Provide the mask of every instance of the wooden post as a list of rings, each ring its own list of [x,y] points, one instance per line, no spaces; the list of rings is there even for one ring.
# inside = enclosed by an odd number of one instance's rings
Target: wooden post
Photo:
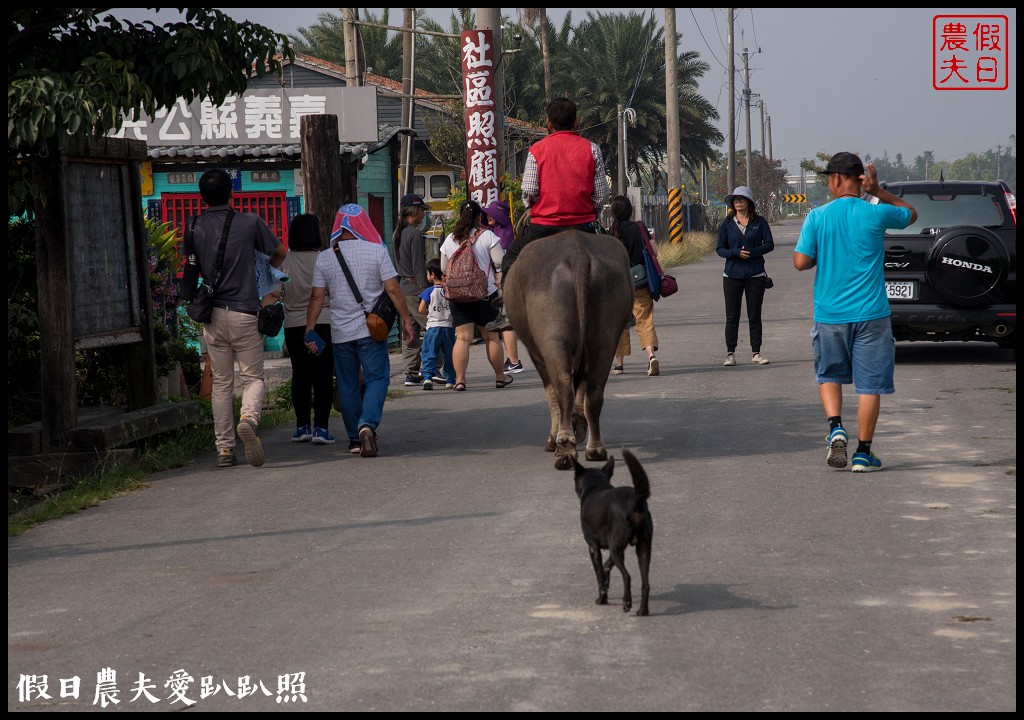
[[[342,174],[337,114],[305,115],[300,118],[300,127],[302,170],[305,198],[305,211],[316,216],[320,220],[322,249],[328,247],[330,233],[336,213],[345,198],[345,190]]]
[[[127,391],[127,410],[132,411],[151,406],[160,401],[156,381],[155,342],[153,328],[153,315],[146,253],[147,240],[140,199],[142,195],[140,174],[138,164],[146,155],[135,156],[134,161],[128,164],[128,177],[126,203],[131,210],[130,215],[132,227],[128,228],[130,240],[139,251],[135,255],[135,265],[132,269],[136,274],[141,296],[139,304],[140,327],[142,342],[128,344],[125,348],[125,358],[128,376]],[[130,152],[130,144],[126,147]]]
[[[75,374],[75,351],[72,320],[72,292],[71,253],[68,243],[67,223],[66,160],[53,147],[47,156],[32,160],[32,174],[39,193],[34,203],[39,307],[42,418],[41,447],[43,452],[63,451],[68,447],[71,433],[77,422],[77,386]]]

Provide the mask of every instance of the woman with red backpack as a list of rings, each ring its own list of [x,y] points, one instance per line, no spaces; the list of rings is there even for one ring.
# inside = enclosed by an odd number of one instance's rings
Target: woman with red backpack
[[[488,359],[495,373],[495,388],[503,388],[512,383],[512,378],[503,372],[504,353],[498,335],[483,328],[497,317],[498,311],[491,303],[499,287],[495,269],[501,265],[504,253],[498,236],[490,230],[481,227],[482,208],[475,200],[466,200],[460,207],[455,228],[440,247],[440,260],[444,278],[446,296],[449,302],[456,339],[453,355],[456,377],[455,391],[466,391],[466,374],[475,328],[479,327],[485,342]]]

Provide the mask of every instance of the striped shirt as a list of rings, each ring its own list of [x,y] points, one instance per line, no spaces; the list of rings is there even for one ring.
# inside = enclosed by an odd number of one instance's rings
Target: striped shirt
[[[386,248],[381,244],[352,239],[341,241],[337,243],[363,299],[362,308],[357,301],[332,247],[318,254],[313,273],[312,288],[327,288],[330,298],[332,343],[345,343],[370,336],[365,319],[365,311],[371,309],[376,299],[384,290],[384,280],[397,277],[397,273]]]
[[[532,153],[528,153],[521,185],[521,196],[526,207],[530,207],[539,199],[540,189],[537,162]],[[592,196],[594,207],[600,209],[604,204],[610,193],[606,175],[606,170],[599,146],[591,142],[591,152],[595,161],[594,192]]]

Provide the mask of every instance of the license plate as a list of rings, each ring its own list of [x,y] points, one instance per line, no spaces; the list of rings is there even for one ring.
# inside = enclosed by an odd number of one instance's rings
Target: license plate
[[[886,292],[888,300],[917,300],[918,286],[916,281],[886,281]]]

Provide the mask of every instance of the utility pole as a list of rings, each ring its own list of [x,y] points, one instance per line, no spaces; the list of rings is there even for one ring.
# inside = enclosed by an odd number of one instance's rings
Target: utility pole
[[[734,12],[733,8],[728,8],[727,36],[728,40],[728,95],[729,99],[728,136],[728,179],[726,193],[732,192],[736,185],[736,171],[735,126],[735,73],[734,50]]]
[[[616,192],[620,195],[624,195],[626,190],[625,173],[626,164],[625,153],[625,143],[624,138],[625,130],[624,109],[622,103],[617,103],[617,125],[618,149],[616,153],[617,157],[617,173]]]
[[[357,21],[356,10],[352,8],[343,8],[343,33],[346,69],[346,87],[353,87],[362,86],[362,79],[359,72],[358,61],[356,19]]]
[[[765,113],[764,108],[765,104],[763,100],[759,98],[760,121],[761,137],[761,148],[763,157],[768,157],[766,150],[765,119]]]
[[[997,162],[996,169],[996,180],[1000,179],[1001,175],[1001,144],[997,146],[997,153],[996,158]],[[926,180],[927,178],[927,172],[926,174]]]
[[[766,120],[767,125],[768,147],[768,156],[769,162],[773,160],[772,144],[771,133],[771,120],[769,115]]]
[[[504,79],[503,42],[501,23],[501,8],[476,8],[477,29],[489,29],[493,31],[493,42],[495,46],[492,50],[496,65],[494,69],[495,126],[494,131],[497,141],[499,184],[499,191],[506,172],[507,159],[505,149]]]
[[[415,90],[414,74],[415,70],[415,36],[413,30],[415,9],[405,8],[404,13],[404,25],[408,31],[403,33],[403,87],[402,110],[402,126],[409,128],[413,127],[415,107],[413,97]],[[401,148],[401,176],[402,194],[412,193],[414,188],[413,177],[413,151],[414,139],[411,134],[403,134]]]
[[[752,178],[752,159],[750,113],[751,95],[749,83],[748,50],[744,48],[743,53],[744,75],[744,86],[743,93],[745,110],[746,148],[746,186],[751,188]]]
[[[665,8],[665,57],[667,160],[668,226],[668,236],[671,243],[679,243],[682,239],[682,198],[680,168],[680,147],[679,110],[677,84],[677,51],[676,12],[675,8]]]

